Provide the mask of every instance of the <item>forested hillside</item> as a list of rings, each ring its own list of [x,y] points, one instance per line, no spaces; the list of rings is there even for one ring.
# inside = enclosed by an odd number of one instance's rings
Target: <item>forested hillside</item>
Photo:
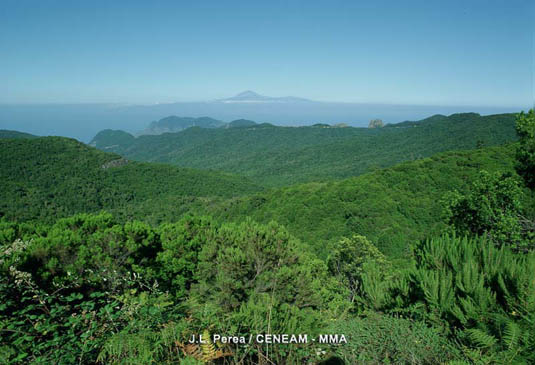
[[[226,124],[222,121],[207,117],[194,118],[190,117],[185,117],[169,116],[156,121],[151,122],[147,128],[138,134],[143,135],[156,135],[164,133],[171,133],[178,132],[193,126],[204,128],[217,128]]]
[[[31,134],[16,131],[8,130],[0,130],[0,139],[8,138],[13,139],[29,139],[36,138],[38,137]]]
[[[307,183],[265,190],[239,176],[158,164],[134,162],[66,138],[0,139],[0,212],[0,357],[6,364],[182,364],[416,364],[528,364],[535,363],[535,112],[518,114],[515,124],[519,142],[485,148],[474,135],[478,148],[445,152],[340,180]],[[374,138],[409,130],[434,129],[443,117],[435,116],[421,125],[385,126]],[[306,335],[305,340],[287,343],[264,342],[265,334]],[[325,334],[344,336],[345,341],[322,343],[318,340]],[[236,336],[237,340],[220,340],[215,335]],[[202,334],[204,342],[189,340]]]
[[[308,183],[264,192],[250,196],[229,200],[224,205],[215,207],[211,214],[226,220],[244,219],[250,217],[259,222],[267,223],[273,219],[288,228],[291,233],[313,247],[324,257],[328,252],[328,242],[357,233],[365,236],[391,257],[402,257],[409,252],[409,244],[441,232],[447,226],[443,220],[444,208],[442,200],[447,192],[454,189],[465,192],[480,170],[514,172],[514,145],[474,150],[447,152],[427,158],[401,164],[356,177],[327,183]]]
[[[75,140],[59,137],[45,137],[34,139],[0,139],[0,178],[2,182],[0,189],[0,214],[9,219],[24,220],[37,220],[46,222],[80,212],[94,212],[104,209],[117,212],[128,217],[140,217],[143,213],[135,213],[135,209],[168,201],[163,215],[168,215],[172,212],[184,212],[184,207],[199,197],[230,197],[258,191],[259,187],[243,178],[232,176],[228,174],[174,167],[166,165],[141,163],[128,161],[115,154],[105,153],[85,145]],[[161,208],[153,206],[153,211]]]
[[[392,257],[404,257],[408,252],[410,243],[441,231],[445,227],[441,200],[446,192],[455,189],[464,191],[480,170],[495,171],[514,171],[514,145],[444,153],[339,181],[310,183],[266,191],[243,178],[221,173],[128,161],[116,155],[99,151],[72,140],[58,137],[49,137],[32,140],[0,140],[1,161],[2,195],[0,211],[7,218],[21,221],[38,220],[48,222],[80,212],[96,212],[103,209],[114,213],[119,220],[138,219],[152,224],[177,220],[185,213],[207,214],[224,221],[240,221],[249,217],[261,223],[278,222],[324,257],[328,251],[328,243],[341,237],[357,233],[365,235],[385,253]]]
[[[92,144],[100,149],[114,152],[135,160],[171,163],[179,166],[226,171],[249,177],[258,184],[277,187],[301,182],[324,181],[360,175],[373,169],[391,166],[399,162],[413,160],[445,151],[497,145],[516,140],[513,114],[482,116],[474,113],[452,114],[448,117],[439,115],[417,122],[407,122],[380,128],[339,128],[322,126],[300,127],[278,127],[267,124],[239,128],[217,129],[190,128],[182,132],[134,138],[113,138],[119,132],[103,131],[93,139]]]

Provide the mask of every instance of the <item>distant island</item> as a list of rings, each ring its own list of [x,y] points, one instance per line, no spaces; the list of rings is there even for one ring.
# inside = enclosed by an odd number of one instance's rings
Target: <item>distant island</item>
[[[222,99],[218,99],[217,102],[226,103],[297,103],[318,103],[318,102],[303,98],[293,96],[277,97],[273,97],[261,95],[251,90],[247,90],[236,95],[232,97]]]

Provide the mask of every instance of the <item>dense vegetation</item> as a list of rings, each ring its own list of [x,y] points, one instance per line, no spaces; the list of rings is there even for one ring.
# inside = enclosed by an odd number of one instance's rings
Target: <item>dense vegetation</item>
[[[457,351],[462,352],[466,362],[491,364],[526,364],[535,362],[535,256],[532,252],[524,255],[517,254],[505,247],[499,248],[484,238],[470,239],[451,236],[445,236],[435,239],[427,240],[416,246],[413,253],[415,266],[399,271],[390,271],[372,261],[363,270],[355,302],[366,319],[357,318],[355,326],[349,323],[341,325],[344,330],[362,332],[359,328],[368,317],[368,312],[373,319],[377,312],[389,314],[395,318],[408,318],[417,323],[426,323],[428,327],[438,329],[441,335],[457,340]],[[390,356],[400,359],[402,363],[411,363],[407,347],[391,348],[389,354],[385,348],[393,342],[403,346],[405,333],[400,333],[396,326],[401,326],[403,319],[400,323],[383,324],[385,330],[395,329],[385,342],[369,345],[370,334],[366,333],[348,348],[342,348],[338,351],[347,359],[379,362]],[[458,356],[437,334],[424,327],[420,331],[429,331],[420,341],[425,343],[431,339],[429,350],[423,352],[419,357],[425,363],[435,363],[439,357]],[[435,360],[424,358],[432,355],[436,345],[443,348],[436,354]],[[414,352],[420,351],[417,340],[416,345],[404,343]],[[364,352],[357,346],[361,343],[365,347]],[[381,332],[379,327],[374,333]],[[415,336],[409,331],[409,336]]]
[[[524,179],[530,188],[535,188],[535,172],[533,168],[535,164],[535,123],[532,122],[535,118],[535,112],[532,108],[527,114],[527,115],[522,112],[518,117],[516,126],[520,139],[521,148],[518,148],[516,157],[518,161],[517,166],[517,171]]]
[[[208,129],[190,128],[179,133],[168,133],[156,136],[143,136],[136,138],[113,138],[113,131],[103,131],[93,139],[92,144],[100,149],[114,152],[134,160],[169,163],[186,167],[221,170],[246,176],[263,186],[282,186],[301,182],[324,181],[360,175],[376,168],[388,167],[400,162],[426,157],[444,151],[499,145],[516,139],[513,114],[482,116],[472,113],[447,116],[438,115],[416,122],[407,122],[379,128],[343,128],[314,126],[308,127],[277,127],[267,124],[253,125],[249,127]]]
[[[208,214],[222,221],[241,221],[249,217],[259,222],[268,223],[273,220],[282,224],[295,236],[312,246],[320,256],[325,257],[328,242],[356,233],[365,235],[384,252],[390,256],[402,257],[408,253],[409,243],[439,232],[444,228],[442,196],[451,189],[465,191],[480,170],[514,172],[514,145],[466,151],[449,152],[356,177],[327,183],[311,183],[251,194],[260,189],[245,180],[218,173],[131,162],[121,166],[102,168],[109,161],[121,162],[118,156],[89,148],[72,140],[57,138],[41,138],[33,141],[0,141],[5,156],[18,156],[18,158],[2,159],[3,199],[0,203],[1,211],[8,219],[52,221],[59,217],[66,217],[78,212],[97,212],[103,209],[110,211],[121,221],[137,219],[154,224],[177,220],[185,213]],[[45,164],[41,157],[44,153],[49,156]]]
[[[132,162],[126,160],[117,155],[102,152],[71,139],[56,137],[44,137],[35,139],[0,139],[0,178],[2,182],[0,189],[0,216],[21,221],[29,220],[51,222],[60,217],[64,217],[81,212],[97,212],[103,209],[109,210],[126,217],[140,216],[148,212],[143,211],[147,205],[152,205],[151,209],[156,212],[159,208],[158,202],[169,202],[166,207],[168,214],[183,212],[186,205],[196,199],[215,196],[228,197],[259,191],[258,187],[244,179],[222,173],[194,170],[163,165]]]
[[[0,307],[0,321],[3,325],[1,351],[4,358],[13,362],[32,361],[40,363],[73,363],[79,360],[92,363],[99,359],[105,362],[128,363],[173,362],[187,355],[206,360],[224,355],[236,359],[245,355],[257,361],[263,356],[278,362],[312,356],[311,350],[287,345],[275,351],[268,346],[255,345],[245,349],[224,346],[218,351],[186,344],[190,334],[207,332],[245,335],[252,333],[304,333],[315,334],[326,325],[328,319],[337,317],[346,305],[342,295],[343,291],[329,275],[325,264],[308,253],[306,248],[275,223],[263,227],[249,221],[240,225],[218,225],[206,218],[185,218],[176,224],[165,224],[155,229],[138,221],[118,225],[110,214],[80,215],[61,220],[49,227],[3,223],[0,232],[3,256],[0,266],[1,273],[0,294],[5,300]]]
[[[532,112],[517,117],[518,143],[438,154],[343,180],[311,183],[264,191],[240,177],[219,173],[132,162],[65,138],[0,139],[2,188],[0,202],[4,216],[0,221],[0,359],[9,364],[153,364],[226,364],[318,364],[324,362],[354,364],[527,364],[535,362],[535,203],[532,179],[534,174],[535,116]],[[249,341],[249,335],[266,334],[307,334],[309,341],[296,344],[272,344]],[[336,345],[311,341],[321,334],[344,334],[348,342]],[[244,336],[243,345],[210,340],[213,334]],[[188,343],[190,336],[204,335],[205,343]],[[373,131],[393,129],[389,125]],[[401,130],[420,128],[407,125]]]
[[[440,232],[447,226],[444,217],[445,204],[441,200],[448,191],[455,189],[464,193],[478,175],[480,170],[514,172],[514,144],[502,147],[483,148],[478,150],[449,152],[395,166],[356,177],[327,183],[310,183],[262,192],[254,195],[234,199],[212,207],[209,213],[225,220],[239,220],[249,217],[264,223],[274,220],[284,225],[291,233],[313,246],[320,255],[325,256],[327,252],[326,243],[354,233],[365,235],[384,252],[391,256],[400,257],[408,253],[409,244]]]

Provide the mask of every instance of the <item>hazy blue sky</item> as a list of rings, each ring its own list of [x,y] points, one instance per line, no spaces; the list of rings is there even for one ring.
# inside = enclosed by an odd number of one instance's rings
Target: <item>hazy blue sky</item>
[[[247,89],[274,96],[292,95],[327,101],[462,105],[526,106],[533,104],[533,91],[535,0],[349,1],[94,1],[0,0],[0,103],[53,102],[120,102],[143,103],[202,100],[226,97]]]

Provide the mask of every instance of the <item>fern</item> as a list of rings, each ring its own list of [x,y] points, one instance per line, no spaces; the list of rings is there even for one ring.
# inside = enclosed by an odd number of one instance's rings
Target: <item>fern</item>
[[[138,333],[132,333],[120,332],[114,335],[108,340],[99,354],[97,360],[98,362],[110,364],[146,364],[154,362],[156,359],[156,353],[159,349],[152,346],[155,341],[155,334],[149,331]]]
[[[445,333],[454,335],[463,347],[467,358],[476,363],[535,363],[535,253],[519,254],[506,247],[498,248],[484,237],[471,239],[446,236],[422,242],[414,247],[415,266],[407,271],[390,285],[383,302],[395,307],[384,306],[376,309],[396,313],[408,313],[412,318],[425,320],[429,324],[444,329]],[[412,308],[411,312],[402,312],[408,308]]]
[[[493,336],[489,334],[482,330],[475,328],[465,330],[467,334],[469,339],[476,345],[481,348],[489,349],[495,346],[498,340]]]
[[[204,341],[205,342],[200,344],[202,355],[202,359],[206,362],[208,362],[216,358],[217,358],[216,350],[214,345],[210,338],[210,334],[208,330],[204,330],[203,333],[203,337]]]
[[[185,344],[177,341],[177,345],[182,351],[185,356],[190,357],[203,362],[204,363],[208,363],[221,358],[235,355],[229,351],[225,352],[223,349],[217,349],[213,342],[212,342],[210,333],[206,328],[202,334],[203,343],[199,344]]]
[[[522,330],[518,324],[511,320],[509,320],[506,324],[503,338],[506,346],[510,350],[514,350],[518,349],[522,335]]]

